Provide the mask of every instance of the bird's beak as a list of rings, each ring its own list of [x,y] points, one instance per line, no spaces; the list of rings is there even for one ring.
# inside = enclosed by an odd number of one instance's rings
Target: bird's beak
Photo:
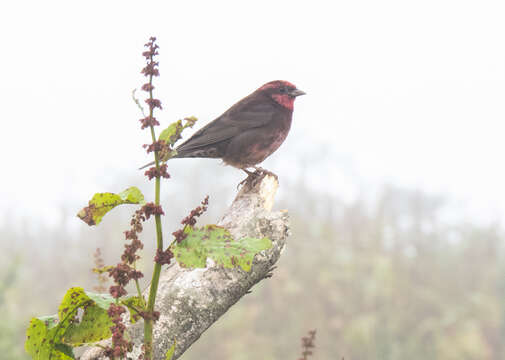
[[[293,89],[295,90],[290,91],[289,95],[293,97],[302,96],[300,95],[305,95],[306,93],[304,91],[297,89]]]

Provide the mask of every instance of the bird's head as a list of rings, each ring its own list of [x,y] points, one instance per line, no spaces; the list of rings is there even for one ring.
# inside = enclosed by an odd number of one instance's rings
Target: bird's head
[[[258,91],[273,99],[276,102],[282,106],[290,110],[293,110],[294,101],[296,97],[306,93],[296,88],[296,86],[291,83],[287,81],[279,80],[275,80],[267,83],[261,87],[256,91]]]

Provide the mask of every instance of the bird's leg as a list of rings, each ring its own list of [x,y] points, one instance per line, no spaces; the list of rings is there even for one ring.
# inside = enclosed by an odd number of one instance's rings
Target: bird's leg
[[[242,170],[249,176],[247,177],[254,176],[255,176],[255,173],[247,170],[246,168],[242,168],[241,170]]]
[[[247,184],[252,187],[254,187],[257,183],[258,178],[262,179],[261,178],[261,172],[258,172],[256,168],[255,167],[256,171],[254,172],[250,171],[245,168],[240,169],[243,170],[248,176],[237,185],[237,189],[245,184]]]
[[[237,187],[238,188],[242,185],[247,184],[252,187],[256,186],[264,177],[268,175],[271,176],[275,177],[276,180],[278,180],[278,176],[272,172],[257,166],[252,166],[255,170],[253,173],[245,168],[240,169],[242,170],[248,175],[247,178],[240,182]]]

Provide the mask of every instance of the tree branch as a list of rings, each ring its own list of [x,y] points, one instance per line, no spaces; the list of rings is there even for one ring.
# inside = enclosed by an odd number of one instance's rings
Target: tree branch
[[[212,260],[208,260],[206,269],[185,269],[174,263],[163,270],[160,281],[156,303],[156,309],[161,315],[154,328],[154,338],[155,360],[164,359],[165,353],[176,339],[177,343],[174,359],[179,358],[201,335],[209,327],[257,283],[270,275],[285,245],[289,232],[288,215],[287,211],[271,212],[279,182],[275,177],[267,175],[253,187],[245,184],[219,223],[230,231],[235,238],[250,237],[269,237],[273,244],[272,248],[256,255],[250,273],[239,269],[227,269],[215,266]],[[140,355],[143,336],[143,321],[130,326],[129,331],[136,346],[130,356],[136,359]],[[97,347],[85,352],[81,360],[101,359],[102,351]]]

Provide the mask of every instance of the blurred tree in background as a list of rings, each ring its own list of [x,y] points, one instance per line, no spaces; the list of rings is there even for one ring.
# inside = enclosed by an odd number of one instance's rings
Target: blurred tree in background
[[[484,226],[462,221],[451,221],[451,208],[445,199],[390,186],[371,196],[359,195],[352,201],[343,201],[331,194],[331,188],[318,190],[305,182],[306,176],[299,176],[294,180],[281,177],[281,189],[276,208],[287,208],[291,214],[292,236],[272,278],[259,284],[254,291],[235,306],[182,357],[187,360],[198,359],[270,360],[295,359],[299,356],[299,339],[310,329],[317,328],[315,359],[364,359],[418,360],[505,359],[505,264],[503,244],[504,235],[500,225]],[[92,271],[94,249],[100,247],[107,263],[115,263],[123,239],[117,237],[128,225],[128,209],[107,215],[108,221],[92,232],[86,226],[76,226],[75,207],[62,209],[61,224],[57,229],[45,227],[35,221],[10,221],[6,213],[0,231],[1,242],[0,263],[0,352],[5,360],[26,358],[23,348],[24,334],[29,318],[35,315],[56,313],[55,305],[68,287],[79,284],[91,289],[97,284]],[[185,203],[178,203],[169,195],[176,191],[168,189],[165,221],[179,218],[200,201],[207,192],[212,192],[209,212],[201,222],[215,222],[234,195],[234,187],[238,180],[219,176],[219,182],[214,182],[207,177],[185,176],[187,170],[179,172],[170,185],[176,187]],[[188,173],[227,172],[204,161],[194,166]],[[154,249],[147,248],[144,253],[149,259]],[[175,219],[166,229],[178,228]],[[146,231],[144,237],[153,236],[152,232]]]

